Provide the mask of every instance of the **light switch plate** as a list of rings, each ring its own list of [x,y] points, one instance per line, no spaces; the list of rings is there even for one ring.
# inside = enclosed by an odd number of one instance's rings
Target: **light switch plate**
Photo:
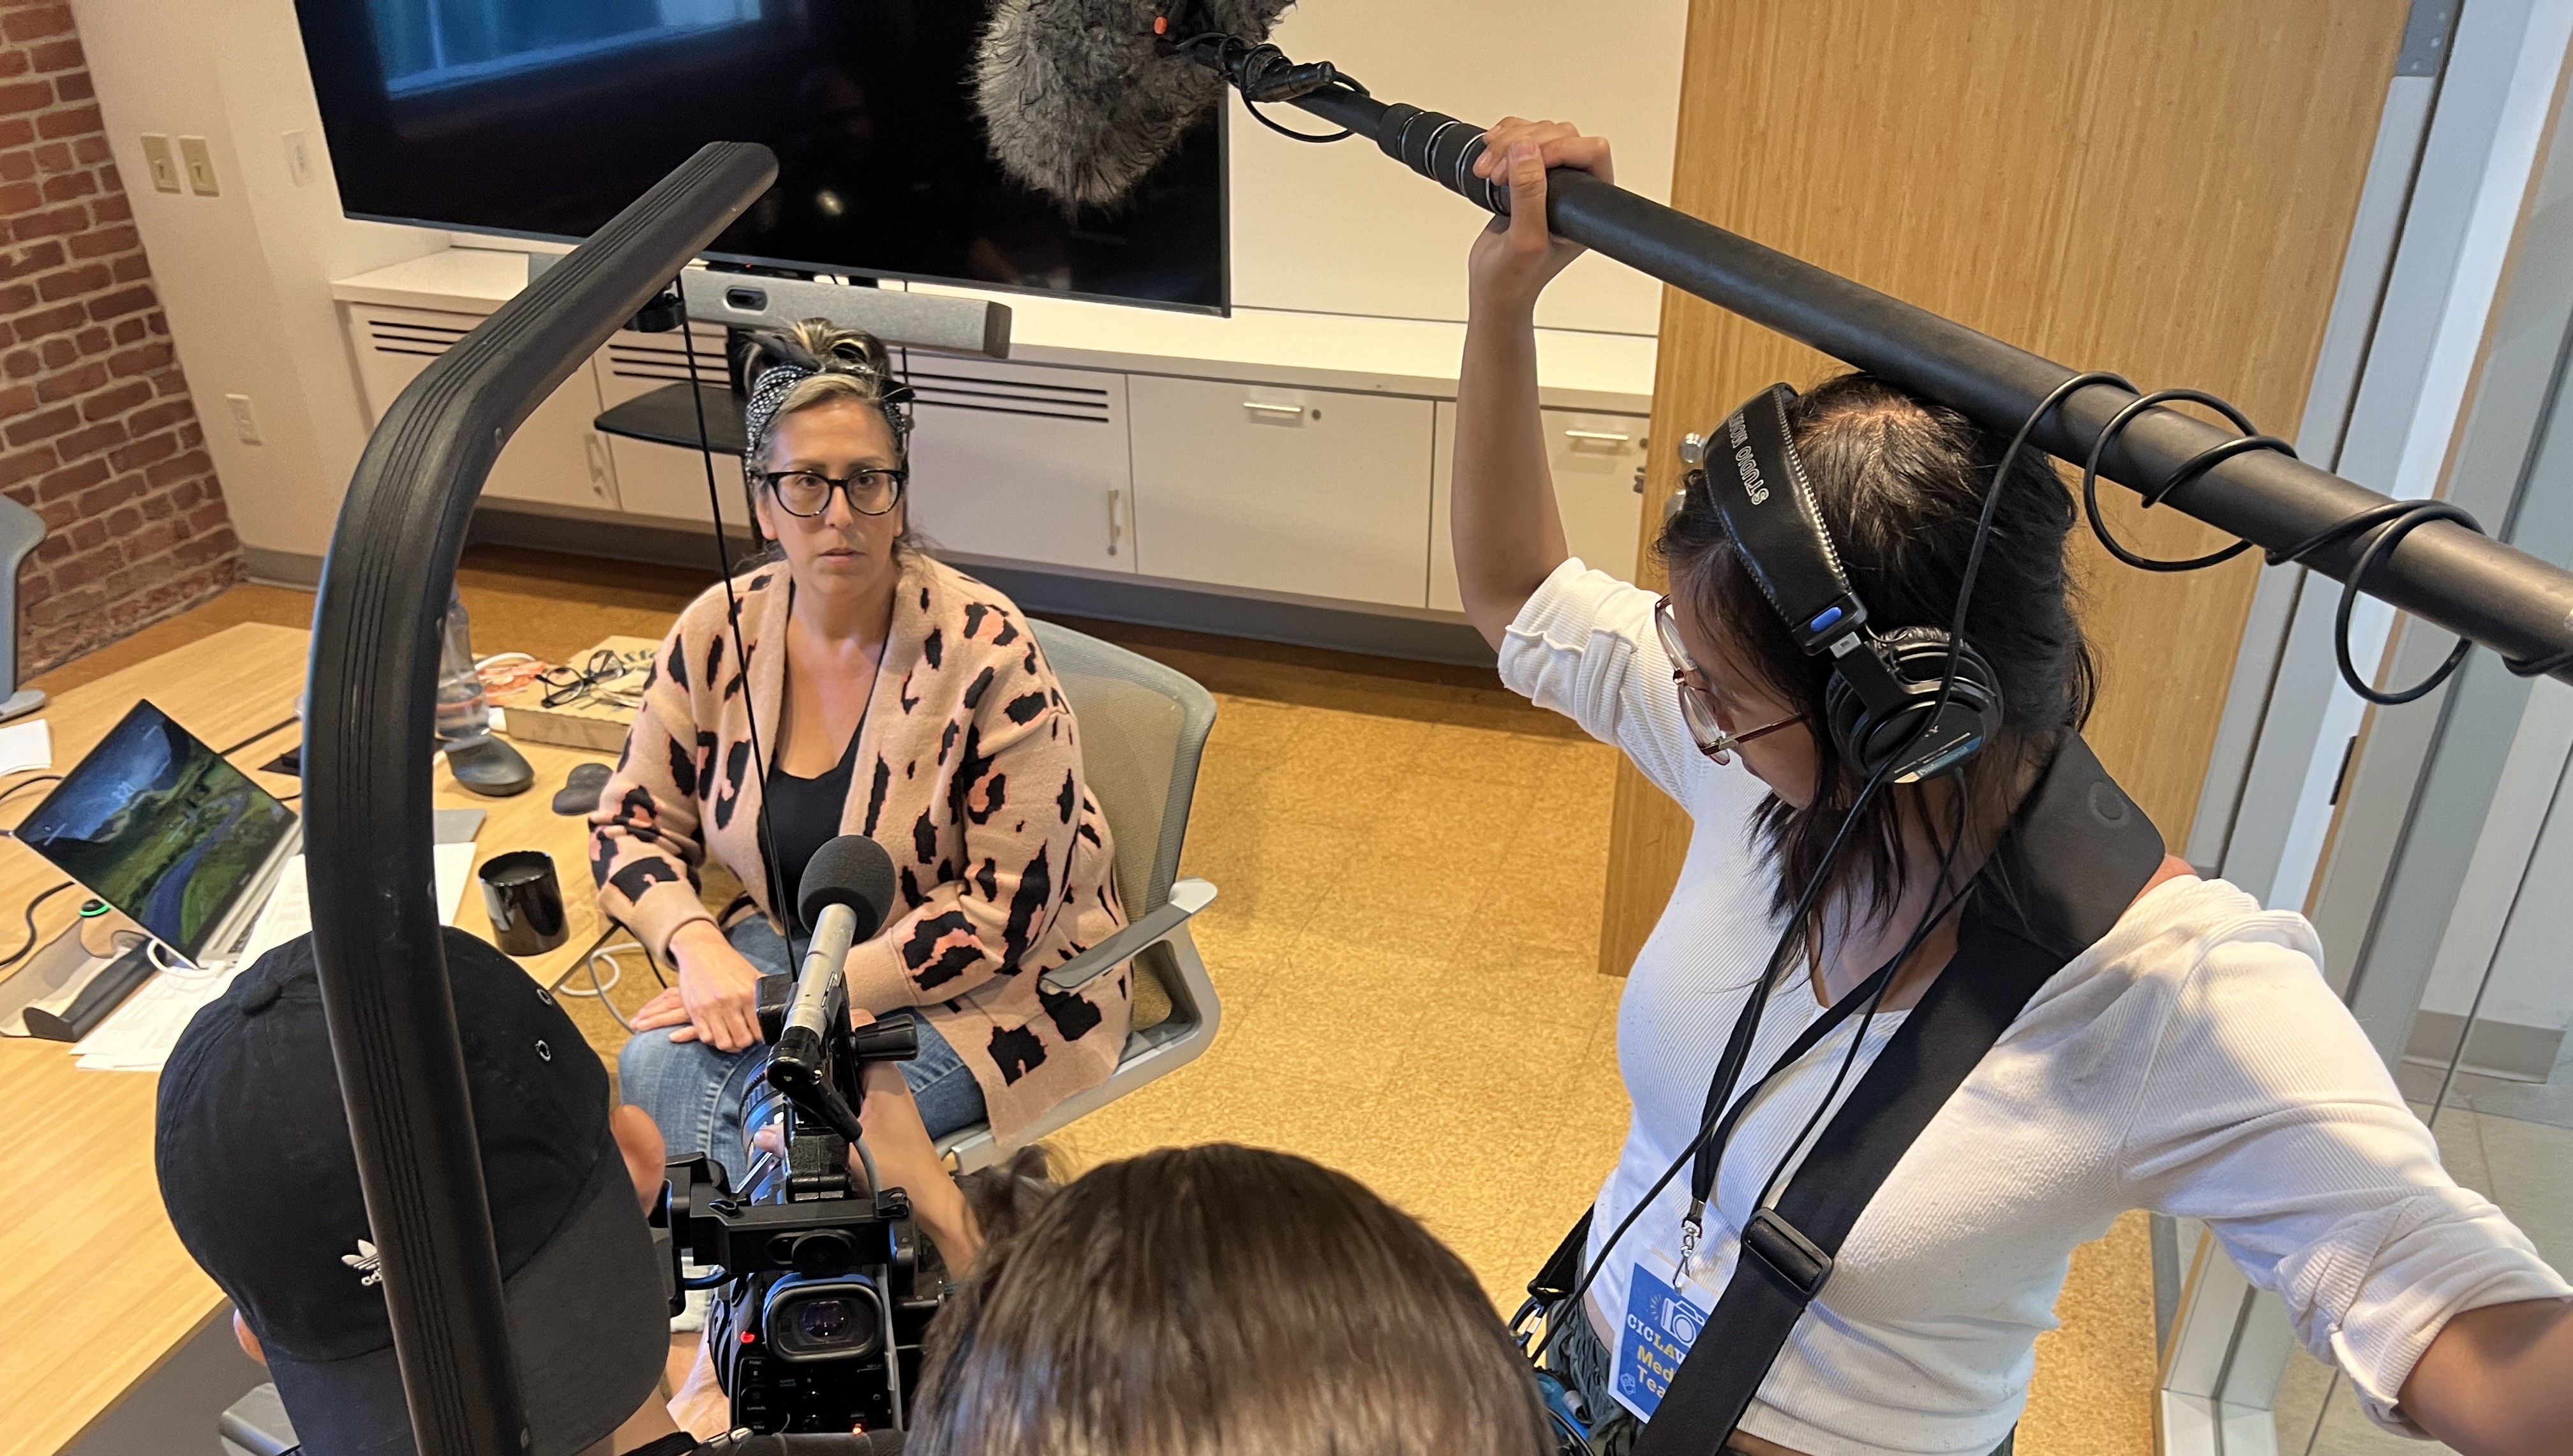
[[[250,397],[241,393],[227,393],[225,398],[237,438],[244,444],[257,445],[264,443]]]
[[[183,136],[178,139],[180,157],[191,191],[200,196],[219,196],[219,187],[206,138]]]
[[[286,131],[282,136],[282,140],[290,181],[297,187],[307,186],[312,181],[313,167],[307,134],[303,129]]]
[[[142,134],[141,141],[148,172],[155,190],[166,193],[179,193],[182,186],[179,174],[167,136],[163,134]]]

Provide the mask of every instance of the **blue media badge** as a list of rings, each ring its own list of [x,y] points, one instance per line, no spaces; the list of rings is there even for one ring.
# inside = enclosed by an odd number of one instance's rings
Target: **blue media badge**
[[[1612,1395],[1640,1419],[1649,1420],[1707,1317],[1707,1310],[1676,1285],[1677,1267],[1666,1257],[1648,1253],[1632,1267],[1627,1307],[1618,1332],[1614,1355]]]

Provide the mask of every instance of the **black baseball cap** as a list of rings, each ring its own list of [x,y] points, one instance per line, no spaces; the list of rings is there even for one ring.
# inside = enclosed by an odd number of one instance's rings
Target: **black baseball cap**
[[[229,1296],[257,1337],[297,1435],[310,1456],[413,1456],[414,1440],[318,986],[310,935],[269,952],[190,1022],[166,1064],[159,1090],[156,1159],[164,1203],[184,1245]],[[667,1306],[645,1219],[608,1125],[611,1092],[601,1063],[560,1007],[507,958],[470,934],[448,929],[445,950],[532,1456],[570,1456],[613,1432],[655,1390],[667,1353]]]

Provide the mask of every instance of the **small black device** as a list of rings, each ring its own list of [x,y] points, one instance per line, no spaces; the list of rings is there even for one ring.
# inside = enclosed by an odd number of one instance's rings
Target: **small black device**
[[[716,1289],[705,1337],[719,1381],[730,1398],[733,1426],[763,1433],[901,1430],[919,1369],[921,1337],[943,1299],[944,1281],[922,1274],[922,1250],[902,1188],[859,1189],[848,1168],[851,1152],[865,1157],[860,1127],[849,1100],[865,1062],[909,1060],[917,1054],[917,1027],[905,1021],[850,1028],[842,966],[851,940],[871,935],[892,903],[893,870],[882,847],[854,834],[828,842],[807,868],[799,897],[816,926],[815,943],[799,974],[762,977],[757,1009],[763,1041],[775,1049],[744,1104],[745,1127],[782,1123],[782,1151],[762,1151],[735,1190],[703,1154],[674,1164],[654,1228],[670,1244],[673,1313],[682,1308],[682,1285]],[[682,1253],[712,1274],[689,1282],[677,1273]]]
[[[1902,626],[1880,634],[1844,574],[1835,543],[1812,495],[1804,467],[1794,447],[1785,407],[1797,396],[1788,384],[1766,387],[1730,415],[1714,439],[1692,435],[1682,446],[1687,488],[1707,490],[1744,562],[1802,650],[1811,655],[1829,654],[1835,672],[1826,690],[1827,726],[1837,748],[1862,776],[1904,784],[1954,770],[1984,746],[2002,723],[2004,700],[1996,675],[1975,647],[1939,626]]]

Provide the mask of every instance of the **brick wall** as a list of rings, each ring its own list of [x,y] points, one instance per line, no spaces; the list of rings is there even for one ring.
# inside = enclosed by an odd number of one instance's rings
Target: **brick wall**
[[[20,675],[33,675],[200,601],[232,584],[239,549],[109,147],[70,12],[61,5],[0,0],[0,489],[43,515],[49,534],[18,577]]]

